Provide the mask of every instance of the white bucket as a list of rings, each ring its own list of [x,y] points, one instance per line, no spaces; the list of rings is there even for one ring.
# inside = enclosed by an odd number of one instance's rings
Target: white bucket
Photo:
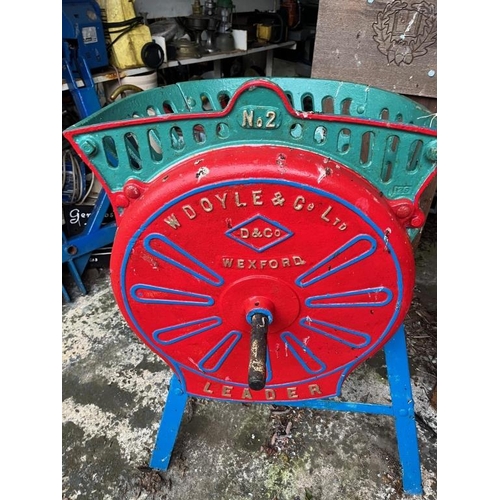
[[[154,71],[143,74],[123,77],[120,81],[116,80],[112,82],[106,82],[105,87],[106,102],[110,102],[110,97],[117,88],[122,85],[134,85],[144,90],[155,88],[158,86],[157,77],[157,71]],[[119,95],[116,100],[134,93],[133,91],[128,90]]]

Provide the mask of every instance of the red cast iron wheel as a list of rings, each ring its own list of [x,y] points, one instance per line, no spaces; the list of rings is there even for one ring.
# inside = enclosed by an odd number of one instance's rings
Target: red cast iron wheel
[[[287,147],[269,146],[249,146],[213,150],[177,164],[148,185],[140,187],[142,195],[127,206],[119,226],[113,248],[111,266],[112,284],[120,309],[137,335],[175,371],[189,393],[209,398],[282,402],[338,395],[345,376],[387,342],[402,323],[410,305],[414,281],[414,261],[411,243],[383,197],[368,183],[345,166],[314,153]],[[253,390],[248,387],[251,317],[256,312],[265,313],[269,319],[265,389]]]

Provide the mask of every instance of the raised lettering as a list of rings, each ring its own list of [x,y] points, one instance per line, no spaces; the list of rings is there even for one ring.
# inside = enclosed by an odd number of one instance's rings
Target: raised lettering
[[[318,394],[322,394],[320,389],[318,385],[316,384],[311,384],[307,387],[309,387],[310,394],[313,395]]]
[[[244,388],[243,390],[242,397],[244,399],[253,399],[249,389],[248,388]]]
[[[273,270],[277,269],[281,266],[283,267],[302,266],[306,264],[306,261],[301,256],[293,255],[294,256],[277,258],[256,260],[257,259],[250,259],[230,257],[222,257],[222,266],[226,268],[232,268],[234,264],[237,269],[263,269],[268,268]]]
[[[272,389],[265,389],[265,396],[267,400],[274,400],[276,399],[276,395],[274,390]]]
[[[207,212],[211,212],[213,209],[213,205],[208,198],[205,197],[200,200],[200,204],[205,211]]]
[[[235,202],[237,207],[243,207],[247,205],[247,203],[245,202],[240,202],[239,192],[236,191],[235,194]]]
[[[189,219],[193,219],[197,216],[196,212],[192,207],[191,205],[184,205],[182,208],[182,209]]]
[[[330,205],[321,216],[321,219],[325,220],[327,222],[331,221],[327,218],[327,216],[330,212],[332,209],[332,207]]]
[[[276,127],[276,123],[275,125],[274,121],[276,117],[276,112],[271,110],[268,110],[266,114],[266,116],[268,119],[268,121],[266,123],[266,128],[274,128]]]
[[[203,392],[210,394],[211,394],[214,392],[210,389],[211,383],[209,382],[207,382],[204,387]]]
[[[294,263],[296,266],[303,265],[307,262],[304,260],[299,256],[292,256]]]
[[[295,200],[293,204],[293,208],[296,210],[302,210],[303,207],[305,202],[305,198],[303,196],[299,195]]]
[[[289,399],[293,399],[298,398],[298,394],[296,392],[297,388],[295,387],[291,387],[287,388],[287,394]]]
[[[285,200],[284,198],[280,192],[276,192],[274,195],[274,197],[272,200],[273,205],[276,206],[278,205],[282,207],[285,202]]]
[[[249,114],[245,108],[243,111],[243,115],[242,126],[245,127],[248,125],[249,127],[253,127],[253,118],[254,112],[252,109]]]
[[[226,203],[227,193],[224,193],[223,198],[219,197],[219,195],[215,195],[215,197],[221,204],[223,209],[226,209]]]
[[[261,199],[262,194],[262,190],[255,190],[257,191],[252,191],[252,194],[253,204],[257,206],[263,205],[263,201]]]
[[[231,391],[233,388],[234,387],[230,386],[223,385],[221,395],[225,397],[231,397]]]
[[[171,215],[164,219],[164,222],[170,226],[174,229],[176,229],[181,226],[181,225],[174,214]]]

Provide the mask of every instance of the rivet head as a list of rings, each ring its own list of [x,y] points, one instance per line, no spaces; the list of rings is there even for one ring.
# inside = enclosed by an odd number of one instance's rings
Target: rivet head
[[[130,202],[128,198],[122,194],[120,194],[116,196],[115,202],[117,207],[124,208],[128,207]]]
[[[131,184],[132,185],[127,185],[124,190],[124,192],[127,198],[132,199],[136,199],[140,197],[141,195],[140,189],[135,185]]]
[[[396,210],[396,215],[400,218],[405,218],[411,215],[412,211],[412,207],[409,205],[400,205]]]
[[[196,104],[194,99],[192,97],[188,97],[186,100],[187,103],[190,108],[193,108],[195,105]]]
[[[81,147],[82,151],[90,157],[96,154],[98,149],[96,143],[91,139],[87,139],[82,142]]]

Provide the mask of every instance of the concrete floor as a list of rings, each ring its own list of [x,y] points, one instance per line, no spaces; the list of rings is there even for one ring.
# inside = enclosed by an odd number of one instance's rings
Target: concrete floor
[[[171,377],[171,370],[132,333],[118,310],[110,287],[108,270],[89,269],[84,276],[90,293],[82,297],[67,277],[63,277],[74,299],[62,307],[63,360],[62,373],[62,498],[66,500],[147,500],[159,499],[196,500],[392,500],[414,498],[403,493],[394,428],[391,417],[209,401],[190,399],[176,442],[169,470],[161,473],[151,470],[148,466]],[[437,215],[430,214],[416,254],[417,276],[414,301],[405,323],[417,422],[424,492],[422,500],[437,499],[437,411],[431,400],[436,380],[436,237]],[[353,373],[343,385],[342,397],[349,400],[387,403],[388,393],[382,355],[378,354]]]

